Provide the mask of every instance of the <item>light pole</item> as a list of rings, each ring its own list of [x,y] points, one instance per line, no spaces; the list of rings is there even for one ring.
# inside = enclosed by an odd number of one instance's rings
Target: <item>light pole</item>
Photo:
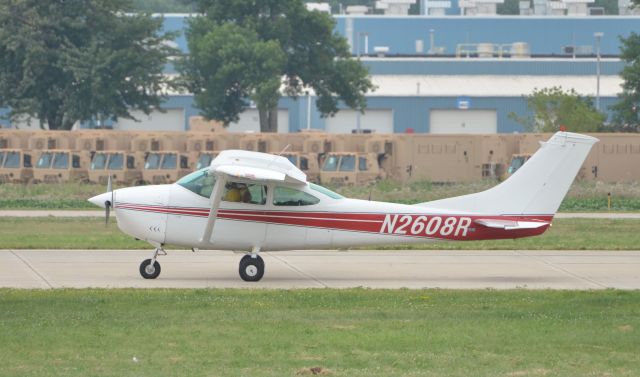
[[[600,112],[600,73],[601,69],[600,64],[600,43],[602,38],[604,34],[603,32],[594,32],[594,36],[596,40],[596,57],[597,61],[596,72],[597,77],[596,98],[596,110]]]

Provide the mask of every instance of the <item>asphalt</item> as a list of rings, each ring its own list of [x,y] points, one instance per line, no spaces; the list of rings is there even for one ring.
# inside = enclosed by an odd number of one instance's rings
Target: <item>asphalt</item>
[[[150,256],[150,251],[105,250],[91,251],[63,250],[0,250],[0,287],[48,289],[53,288],[203,288],[207,287],[226,288],[339,288],[358,287],[381,288],[515,289],[573,289],[582,290],[616,288],[621,289],[640,289],[640,251],[367,251],[294,251],[262,254],[267,266],[263,280],[256,283],[243,282],[238,275],[238,263],[242,255],[224,251],[174,251],[159,258],[162,268],[161,276],[155,280],[144,280],[138,273],[139,262]]]
[[[0,217],[104,217],[104,210],[0,210]],[[624,212],[620,213],[612,212],[597,212],[595,213],[557,213],[555,218],[586,218],[627,219],[640,219],[640,213],[628,213]]]

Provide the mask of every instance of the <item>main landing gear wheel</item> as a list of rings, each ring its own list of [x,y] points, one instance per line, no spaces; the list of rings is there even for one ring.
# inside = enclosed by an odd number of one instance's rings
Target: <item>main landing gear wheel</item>
[[[263,277],[265,265],[263,259],[259,256],[245,255],[241,260],[239,266],[239,273],[242,280],[251,282],[255,282],[259,281]]]
[[[140,265],[139,271],[142,277],[146,279],[155,279],[160,275],[161,269],[160,265],[158,261],[153,261],[153,264],[151,259],[145,259]]]

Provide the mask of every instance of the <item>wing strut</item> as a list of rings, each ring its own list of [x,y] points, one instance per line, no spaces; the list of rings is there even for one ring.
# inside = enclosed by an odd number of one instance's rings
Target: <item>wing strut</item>
[[[215,174],[217,175],[215,184],[210,197],[210,210],[207,221],[205,229],[200,244],[210,243],[211,238],[213,230],[217,216],[220,203],[222,199],[222,194],[224,190],[226,184],[227,178],[225,174]]]

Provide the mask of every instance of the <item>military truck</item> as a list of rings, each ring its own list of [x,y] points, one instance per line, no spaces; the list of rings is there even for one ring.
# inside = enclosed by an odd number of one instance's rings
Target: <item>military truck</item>
[[[142,169],[144,161],[144,153],[139,152],[121,151],[99,151],[94,153],[91,162],[88,173],[90,182],[102,184],[107,184],[110,175],[114,182],[124,184],[139,184],[143,182]]]
[[[188,153],[176,151],[164,151],[162,152],[147,152],[145,158],[145,162],[142,174],[142,178],[145,183],[156,184],[161,184],[172,183],[188,174],[193,170],[190,166]]]
[[[373,153],[332,152],[327,154],[320,172],[320,182],[323,184],[352,185],[368,184],[378,180],[386,178],[386,173],[380,167],[377,154]]]
[[[27,150],[15,149],[0,149],[0,183],[29,183],[33,178],[32,152]]]
[[[88,169],[91,159],[90,152],[86,151],[82,151],[62,150],[59,149],[55,150],[48,150],[41,152],[35,165],[33,175],[34,182],[57,183],[71,181],[80,181],[89,182]]]

